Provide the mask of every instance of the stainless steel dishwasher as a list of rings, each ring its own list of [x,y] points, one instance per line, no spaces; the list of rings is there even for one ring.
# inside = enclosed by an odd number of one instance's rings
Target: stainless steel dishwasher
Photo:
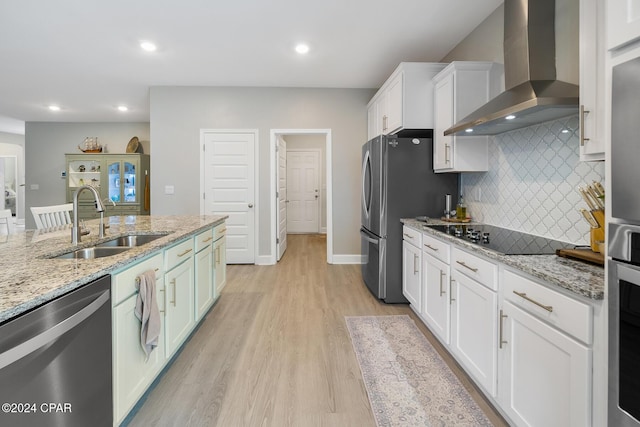
[[[110,276],[105,276],[5,323],[0,326],[0,426],[112,426],[112,356],[111,331]]]

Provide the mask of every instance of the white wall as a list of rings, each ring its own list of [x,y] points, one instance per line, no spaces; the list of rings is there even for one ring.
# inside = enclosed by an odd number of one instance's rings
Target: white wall
[[[360,196],[359,187],[361,146],[367,139],[366,104],[376,91],[371,89],[260,88],[240,87],[152,87],[150,91],[150,116],[153,153],[151,158],[152,178],[152,214],[198,214],[200,205],[199,136],[200,129],[259,129],[257,207],[259,234],[257,256],[270,256],[270,235],[274,233],[275,218],[271,218],[269,199],[270,178],[274,171],[270,170],[270,129],[331,129],[333,141],[332,157],[334,190],[333,197],[333,220],[334,254],[360,254],[360,240],[358,232],[360,224],[358,205]],[[174,185],[175,195],[164,195],[163,189],[165,185]]]
[[[326,143],[326,139],[325,135],[286,135],[284,138],[287,143],[287,151],[294,150],[314,149],[319,150],[321,158],[319,177],[321,190],[320,211],[320,224],[321,230],[326,231],[327,218],[326,215],[326,189],[327,191],[325,174],[326,168],[326,155],[325,151]]]
[[[35,228],[35,223],[30,212],[30,206],[42,206],[66,203],[65,184],[65,179],[61,178],[61,174],[65,169],[65,153],[81,153],[77,147],[82,144],[86,136],[98,137],[99,144],[106,145],[109,153],[125,153],[127,144],[132,137],[136,136],[141,140],[145,153],[150,154],[149,123],[64,123],[42,122],[27,122],[25,132],[25,180],[26,184],[25,217],[25,229]],[[38,190],[29,189],[35,184],[39,186]]]

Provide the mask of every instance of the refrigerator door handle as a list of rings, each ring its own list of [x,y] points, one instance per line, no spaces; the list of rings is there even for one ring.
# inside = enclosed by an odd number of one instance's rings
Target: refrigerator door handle
[[[379,240],[375,238],[372,238],[364,229],[360,229],[360,233],[362,237],[370,243],[374,244],[375,245],[379,245]]]
[[[371,172],[371,162],[370,151],[367,150],[363,160],[361,182],[362,180],[362,205],[363,211],[368,219],[371,213],[370,211],[371,207],[372,187],[371,176],[369,182],[369,186],[368,190],[365,186],[366,182],[366,174]]]

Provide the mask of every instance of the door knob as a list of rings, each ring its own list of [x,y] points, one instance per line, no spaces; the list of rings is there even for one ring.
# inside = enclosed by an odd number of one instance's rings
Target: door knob
[[[253,204],[251,203],[249,203],[248,206],[249,208],[253,208]]]

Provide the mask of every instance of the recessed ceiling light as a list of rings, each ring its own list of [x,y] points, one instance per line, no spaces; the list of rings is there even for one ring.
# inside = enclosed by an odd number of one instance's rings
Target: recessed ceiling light
[[[309,52],[309,46],[306,44],[301,43],[301,44],[296,45],[295,49],[297,53],[301,54],[305,54]]]
[[[55,105],[50,105],[48,106],[49,110],[54,111],[60,111],[61,108],[59,106]]]
[[[122,112],[124,112],[128,111],[128,107],[124,105],[121,105],[117,107],[118,110]]]
[[[516,116],[514,115],[509,115],[504,118],[507,120],[512,120],[516,118]]]
[[[469,129],[465,129],[465,132],[469,133],[473,132],[473,129],[471,128],[467,128]]]
[[[144,41],[140,43],[140,47],[144,50],[148,52],[152,52],[156,50],[157,48],[157,47],[154,43],[146,41]]]

